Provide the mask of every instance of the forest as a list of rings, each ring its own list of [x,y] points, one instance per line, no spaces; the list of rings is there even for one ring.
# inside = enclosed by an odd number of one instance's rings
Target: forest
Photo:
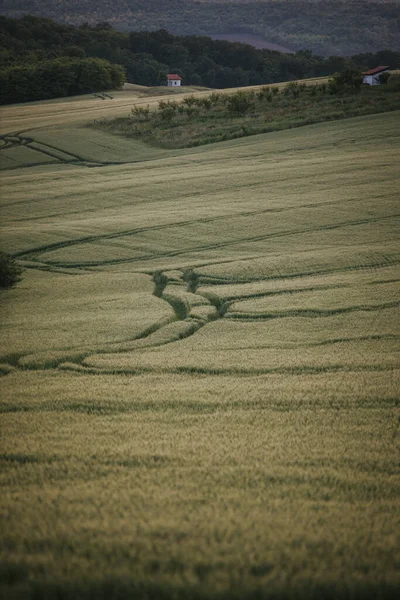
[[[400,6],[396,1],[376,0],[172,0],[61,0],[2,0],[2,13],[16,19],[28,13],[53,19],[61,23],[81,25],[86,22],[92,25],[106,21],[120,31],[137,31],[165,29],[176,35],[206,35],[243,32],[262,35],[267,41],[281,44],[294,50],[308,49],[323,56],[356,54],[368,51],[376,52],[384,48],[400,51],[399,29]]]
[[[400,53],[389,50],[382,50],[377,53],[365,53],[350,57],[332,56],[325,58],[305,49],[294,54],[285,54],[268,50],[259,50],[249,45],[211,39],[206,36],[175,36],[165,30],[124,33],[114,30],[109,23],[76,26],[60,24],[45,18],[26,16],[18,20],[5,17],[0,17],[0,83],[3,104],[86,93],[119,87],[124,81],[149,86],[164,84],[168,71],[180,74],[185,84],[217,88],[225,88],[264,84],[328,75],[348,69],[365,69],[382,63],[396,69],[400,67]]]

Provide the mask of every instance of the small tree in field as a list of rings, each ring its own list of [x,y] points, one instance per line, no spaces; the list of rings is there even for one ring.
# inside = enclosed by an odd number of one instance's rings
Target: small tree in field
[[[247,92],[238,91],[235,94],[228,96],[226,104],[229,111],[243,116],[254,104],[254,94]]]
[[[13,258],[9,255],[3,252],[0,252],[0,288],[9,288],[14,286],[17,282],[21,280],[22,268],[18,266]]]
[[[352,92],[359,91],[363,82],[363,78],[360,71],[353,69],[348,69],[340,73],[334,73],[328,82],[329,90],[331,94],[334,94],[342,92]]]
[[[149,120],[150,116],[150,108],[148,104],[146,107],[140,106],[134,106],[131,110],[131,115],[135,118],[146,120]]]

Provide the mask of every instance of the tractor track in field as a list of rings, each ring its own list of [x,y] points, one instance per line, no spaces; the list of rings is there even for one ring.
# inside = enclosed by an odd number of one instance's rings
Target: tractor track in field
[[[251,211],[243,211],[215,216],[191,221],[184,221],[183,224],[195,224],[201,222],[211,222],[219,220],[226,220],[240,217],[255,216],[266,214],[276,214],[310,208],[316,208],[343,204],[343,200],[328,200],[328,201],[309,203],[291,205],[286,207],[264,208]],[[56,217],[70,216],[76,214],[97,213],[98,209],[94,209],[78,210],[49,214],[45,216],[33,217],[26,217],[14,219],[15,222],[20,222],[36,220],[49,219]],[[31,204],[37,202],[43,202],[42,198],[35,200],[26,200],[2,204],[3,209],[10,206],[19,206],[25,204]],[[139,202],[135,201],[134,207],[144,204],[147,206],[151,204],[158,204],[164,199],[160,198],[152,199],[145,199]],[[392,194],[369,195],[369,200],[382,200],[387,197],[391,198]],[[203,195],[199,192],[189,194],[185,194],[184,197],[187,201]],[[76,194],[70,194],[61,196],[55,199],[64,201],[69,198],[76,198]],[[364,201],[357,197],[345,199],[347,203],[355,203]],[[181,222],[177,221],[169,224],[161,225],[171,227],[180,226]],[[114,205],[102,207],[103,211],[109,208],[114,208]],[[168,202],[172,200],[168,197],[163,200]],[[125,188],[131,190],[131,184]],[[150,231],[153,228],[149,227]]]
[[[94,367],[79,365],[77,369],[72,368],[68,365],[60,364],[60,369],[64,370],[97,375],[107,374],[120,375],[140,375],[154,373],[195,375],[220,376],[246,376],[251,377],[265,375],[317,375],[325,373],[346,372],[386,372],[391,373],[395,368],[391,365],[348,365],[340,363],[323,366],[314,366],[310,365],[304,366],[259,368],[248,368],[232,367],[232,368],[183,366],[166,368],[148,367],[129,368],[113,367],[108,368]]]
[[[277,319],[295,317],[304,317],[308,318],[313,317],[320,318],[360,311],[372,312],[400,306],[400,301],[395,301],[372,305],[357,305],[349,307],[344,307],[333,309],[301,309],[295,310],[295,309],[278,312],[280,311],[260,312],[242,312],[238,311],[229,313],[225,317],[229,319],[244,321],[264,320],[268,321],[272,319]]]
[[[154,285],[153,294],[168,303],[174,311],[175,319],[167,318],[153,324],[132,340],[124,342],[112,344],[108,347],[101,346],[96,352],[96,348],[87,349],[61,349],[48,353],[44,351],[36,354],[36,360],[42,357],[41,366],[34,366],[34,362],[24,364],[24,360],[32,353],[17,353],[0,357],[0,365],[9,365],[14,368],[19,368],[33,370],[45,370],[58,368],[60,364],[69,362],[77,367],[83,366],[83,361],[89,356],[106,353],[119,353],[166,345],[189,337],[208,322],[208,320],[194,317],[190,315],[190,307],[179,302],[179,298],[175,300],[163,293],[168,283],[168,278],[164,276],[162,272],[158,272],[153,276]],[[168,338],[155,340],[150,338],[165,328],[171,328],[174,324],[178,324],[176,332]],[[182,280],[182,288],[193,290],[192,283]],[[215,317],[210,320],[222,317],[224,310],[215,310]],[[179,328],[179,321],[183,326]],[[0,375],[6,373],[0,371]],[[149,342],[145,342],[149,338]]]
[[[172,307],[174,315],[149,327],[134,339],[91,348],[57,350],[59,357],[42,366],[24,366],[23,361],[27,353],[3,358],[17,369],[31,368],[36,370],[60,368],[92,373],[140,374],[144,372],[158,372],[219,375],[292,374],[316,373],[333,371],[384,370],[391,368],[388,364],[364,365],[344,365],[339,362],[321,367],[310,365],[305,367],[247,368],[241,364],[236,367],[221,368],[188,366],[160,367],[104,368],[91,367],[89,361],[85,365],[85,359],[91,356],[135,351],[171,344],[193,335],[201,328],[224,317],[243,320],[282,318],[303,316],[316,318],[356,311],[366,311],[371,312],[399,306],[400,302],[389,302],[373,306],[354,306],[328,310],[305,309],[296,311],[255,313],[226,313],[232,304],[243,299],[268,295],[308,291],[313,288],[286,290],[223,298],[204,294],[198,290],[199,283],[207,285],[236,284],[272,279],[277,280],[371,268],[377,268],[400,263],[400,257],[372,254],[353,257],[354,265],[330,266],[325,259],[316,263],[313,270],[307,270],[307,263],[302,265],[303,273],[280,273],[280,267],[266,276],[252,277],[250,268],[250,279],[232,276],[204,275],[196,273],[194,269],[203,266],[260,259],[266,256],[263,247],[257,256],[222,260],[211,260],[195,267],[191,265],[175,267],[175,271],[180,270],[183,275],[179,281],[167,274],[172,268],[154,272],[148,264],[146,272],[154,277],[154,294]],[[259,242],[279,237],[286,237],[358,226],[398,218],[400,214],[371,216],[372,209],[366,218],[362,218],[315,226],[307,220],[304,228],[296,228],[202,244],[191,231],[183,233],[183,238],[194,244],[193,248],[179,249],[174,246],[173,230],[202,224],[217,223],[247,217],[254,217],[303,209],[311,209],[344,203],[342,199],[281,207],[247,211],[136,228],[100,235],[91,235],[40,246],[14,253],[14,257],[33,262],[25,266],[29,268],[57,270],[70,268],[81,269],[125,263],[137,264],[142,273],[146,267],[139,265],[143,261],[154,261],[163,265],[162,259],[178,256],[195,254],[248,243]],[[165,231],[168,243],[168,231],[171,232],[170,250],[163,251],[156,245],[157,235],[152,236],[147,253],[138,257],[84,262],[51,261],[51,255],[40,262],[42,254],[65,248],[111,241],[116,245],[126,238]],[[19,146],[25,146],[61,163],[92,167],[127,164],[143,161],[90,163],[78,155],[19,134],[19,136],[5,136],[0,150]],[[395,334],[378,335],[370,334],[354,340],[398,340]],[[354,339],[338,339],[314,343],[294,345],[306,347],[333,344]],[[203,316],[199,318],[193,308],[210,308],[209,316],[205,310]],[[252,223],[244,223],[242,233],[256,233],[251,228]],[[194,297],[191,305],[184,295],[198,296],[199,304]],[[374,197],[381,199],[392,194],[380,194]],[[363,202],[358,197],[345,202]],[[313,289],[326,289],[333,286],[317,286]],[[263,186],[258,182],[254,182],[253,188]],[[208,235],[203,241],[207,242],[213,239]],[[197,197],[198,192],[186,197]],[[177,294],[170,293],[173,286]],[[356,216],[357,204],[352,215]],[[43,217],[31,217],[39,221]],[[15,219],[22,222],[28,219]],[[111,181],[105,173],[105,179]],[[140,249],[140,240],[136,249]],[[132,254],[137,250],[132,247]],[[367,264],[360,264],[365,259]],[[321,190],[322,198],[325,190]],[[389,211],[386,204],[384,210]]]
[[[120,161],[93,161],[85,158],[79,155],[44,142],[39,142],[30,137],[25,137],[19,134],[11,134],[9,135],[0,136],[0,140],[4,141],[5,145],[0,148],[0,151],[24,146],[34,151],[54,159],[54,163],[48,161],[42,162],[38,161],[27,164],[18,164],[14,166],[1,169],[5,171],[23,168],[29,168],[41,165],[58,164],[62,164],[79,166],[91,168],[96,167],[100,167],[127,164],[126,162]],[[130,161],[133,163],[139,161]],[[16,161],[15,159],[8,159]]]
[[[169,258],[186,254],[190,254],[234,246],[245,243],[257,242],[277,238],[338,229],[347,227],[351,227],[388,220],[400,217],[400,213],[378,217],[372,217],[313,227],[280,231],[261,235],[243,237],[210,244],[206,244],[180,250],[174,250],[148,254],[144,256],[120,259],[84,261],[83,262],[45,261],[41,264],[59,267],[68,267],[77,268],[126,263],[134,263],[163,258]],[[208,223],[225,217],[221,216],[196,220],[184,221],[179,223],[137,228],[130,230],[108,234],[82,237],[78,239],[48,244],[34,248],[13,253],[14,258],[37,261],[42,253],[83,244],[129,237],[151,231],[157,231],[202,223]]]
[[[296,367],[275,367],[259,369],[239,368],[207,368],[186,366],[163,369],[143,366],[136,368],[98,368],[85,364],[85,359],[98,355],[140,351],[171,344],[194,335],[198,330],[208,324],[223,318],[245,321],[297,317],[313,317],[317,318],[358,311],[378,312],[383,309],[394,308],[400,305],[398,300],[377,305],[361,305],[328,310],[311,310],[287,311],[283,313],[249,314],[227,313],[229,307],[239,299],[221,299],[217,295],[213,297],[197,291],[202,278],[191,269],[182,269],[180,278],[175,274],[172,278],[162,271],[153,272],[154,295],[168,303],[175,313],[175,318],[164,319],[150,326],[132,340],[88,349],[60,349],[52,353],[42,352],[35,355],[24,353],[1,357],[0,362],[17,369],[40,370],[59,369],[96,374],[114,373],[134,375],[155,372],[219,375],[232,375],[247,376],[267,374],[296,374],[344,371],[383,371],[391,369],[390,365],[336,365]],[[363,336],[325,340],[321,342],[274,345],[270,348],[287,349],[326,346],[346,342],[398,340],[400,336],[395,334],[371,334]],[[201,305],[216,309],[207,317],[196,317],[191,311],[199,305],[185,301],[185,294],[199,298]],[[290,290],[291,293],[302,293],[304,289]],[[326,289],[333,286],[318,286],[317,289]],[[289,293],[289,290],[274,292],[278,294]],[[171,295],[171,287],[177,292]]]

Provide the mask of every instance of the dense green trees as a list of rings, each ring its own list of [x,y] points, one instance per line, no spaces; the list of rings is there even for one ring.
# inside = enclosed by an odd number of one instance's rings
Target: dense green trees
[[[362,85],[363,78],[359,70],[353,69],[347,69],[343,71],[335,73],[333,75],[329,80],[328,85],[329,89],[332,94],[345,91],[359,91]]]
[[[269,41],[297,50],[309,47],[313,52],[326,56],[336,54],[348,55],[368,51],[375,52],[385,47],[399,51],[398,23],[400,18],[400,5],[394,0],[194,0],[98,0],[2,0],[2,11],[13,17],[19,17],[27,13],[49,17],[61,22],[80,25],[86,21],[93,25],[100,21],[109,21],[115,28],[127,31],[147,31],[165,29],[177,35],[205,35],[242,32],[259,34]],[[134,52],[147,52],[150,50],[141,49]]]
[[[106,22],[92,27],[86,24],[79,27],[58,24],[50,20],[31,16],[27,16],[17,20],[0,17],[0,60],[4,66],[0,73],[0,84],[2,91],[2,103],[14,102],[69,95],[114,88],[122,84],[124,69],[129,82],[150,86],[165,83],[167,71],[181,74],[186,85],[200,85],[217,88],[235,87],[271,83],[317,76],[330,75],[350,69],[362,70],[380,64],[386,64],[393,68],[400,68],[400,54],[389,50],[381,51],[377,54],[367,53],[348,58],[339,56],[321,57],[308,50],[302,50],[290,55],[268,50],[257,50],[251,45],[214,40],[205,36],[174,36],[165,30],[134,32],[127,34],[115,31]]]
[[[70,58],[64,57],[51,60],[45,60],[28,64],[15,64],[0,70],[0,78],[1,100],[2,104],[38,100],[87,93],[118,88],[123,84],[125,76],[122,66],[112,64],[105,60],[92,58]]]

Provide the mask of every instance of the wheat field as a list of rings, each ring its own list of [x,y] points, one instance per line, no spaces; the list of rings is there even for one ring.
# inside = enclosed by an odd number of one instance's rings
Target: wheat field
[[[185,150],[160,150],[84,126],[90,120],[129,110],[133,102],[150,101],[135,87],[109,101],[93,98],[1,108],[1,249],[13,254],[25,269],[22,280],[13,290],[0,290],[1,398],[0,594],[3,598],[120,599],[386,599],[399,592],[399,293],[400,265],[398,192],[399,112],[326,123]]]

